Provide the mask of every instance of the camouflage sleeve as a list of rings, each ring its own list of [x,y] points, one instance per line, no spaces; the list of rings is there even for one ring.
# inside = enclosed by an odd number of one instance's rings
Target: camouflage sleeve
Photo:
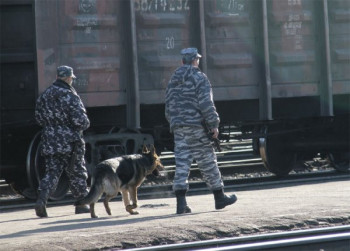
[[[71,124],[73,125],[75,130],[80,131],[86,130],[90,126],[90,122],[87,115],[86,110],[81,100],[78,95],[73,95],[72,102],[71,101],[69,112],[70,110],[70,116]]]
[[[204,73],[199,73],[203,75],[197,86],[198,100],[199,108],[206,122],[209,126],[211,128],[217,128],[219,127],[220,119],[213,101],[213,97],[211,85],[207,77]]]

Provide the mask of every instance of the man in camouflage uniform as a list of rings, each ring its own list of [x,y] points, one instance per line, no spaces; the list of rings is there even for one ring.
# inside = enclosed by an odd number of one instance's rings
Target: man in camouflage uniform
[[[85,108],[79,96],[76,91],[72,86],[74,76],[72,67],[66,66],[61,66],[57,68],[57,80],[41,94],[37,100],[35,112],[35,118],[38,124],[43,127],[41,136],[42,148],[41,154],[44,156],[46,168],[45,174],[38,187],[39,196],[35,206],[36,216],[43,217],[47,217],[46,206],[47,201],[51,193],[55,191],[60,177],[63,171],[65,171],[70,181],[70,189],[75,199],[80,199],[88,193],[86,181],[88,177],[84,159],[85,149],[85,143],[83,139],[82,132],[90,126],[90,122],[87,116]],[[78,206],[74,209],[76,214],[89,212],[89,206]]]
[[[182,57],[183,65],[176,69],[169,82],[166,90],[165,109],[165,115],[170,125],[170,129],[174,133],[176,170],[174,180],[173,187],[177,200],[177,214],[190,213],[191,210],[186,201],[186,193],[189,189],[188,178],[192,161],[195,159],[207,185],[214,195],[216,209],[221,209],[234,203],[238,198],[234,195],[228,196],[223,193],[223,183],[220,172],[218,168],[216,155],[213,147],[202,124],[203,121],[209,126],[214,138],[217,138],[219,133],[218,129],[220,120],[213,101],[211,85],[206,75],[200,71],[198,67],[201,56],[196,48],[186,48],[181,51]]]

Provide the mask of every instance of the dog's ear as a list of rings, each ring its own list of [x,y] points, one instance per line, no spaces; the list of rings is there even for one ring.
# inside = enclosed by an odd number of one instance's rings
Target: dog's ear
[[[143,146],[142,153],[145,154],[149,152],[149,151],[146,145],[144,144]]]
[[[153,144],[150,146],[150,151],[153,156],[156,152],[156,150]]]

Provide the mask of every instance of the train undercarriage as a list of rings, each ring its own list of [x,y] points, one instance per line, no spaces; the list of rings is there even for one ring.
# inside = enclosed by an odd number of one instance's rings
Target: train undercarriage
[[[237,139],[252,139],[252,146],[256,154],[260,155],[267,170],[278,176],[286,176],[299,165],[317,156],[328,159],[331,165],[337,170],[343,172],[348,172],[350,167],[349,124],[349,116],[339,116],[337,117],[325,117],[293,120],[263,121],[235,124],[235,130],[239,129],[242,133],[233,137]],[[155,144],[159,152],[166,150],[173,150],[172,136],[169,132],[167,126],[159,126],[149,130],[131,130],[113,127],[103,132],[94,133],[90,132],[85,135],[86,147],[85,159],[87,168],[90,175],[96,164],[105,159],[125,154],[137,153],[141,151],[143,145]],[[45,169],[42,156],[40,154],[40,130],[33,135],[26,153],[18,153],[26,156],[25,168],[15,163],[2,166],[2,175],[15,191],[29,199],[35,199],[40,179],[44,176]],[[68,177],[63,173],[56,191],[50,196],[50,200],[61,200],[69,190]],[[229,133],[226,128],[232,128],[225,126],[219,131]],[[227,140],[223,134],[221,140]]]
[[[253,138],[253,146],[255,150],[261,157],[267,170],[278,176],[286,176],[298,165],[317,156],[328,159],[332,166],[337,170],[343,172],[349,171],[350,167],[350,151],[349,116],[340,116],[336,117],[326,117],[306,119],[274,121],[268,122],[259,122],[260,125],[250,126],[243,126],[244,129],[241,138]]]

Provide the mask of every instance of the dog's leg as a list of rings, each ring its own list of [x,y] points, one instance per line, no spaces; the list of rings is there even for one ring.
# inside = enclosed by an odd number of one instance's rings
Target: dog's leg
[[[112,197],[106,195],[104,200],[104,204],[106,211],[108,215],[111,215],[111,210],[109,206],[109,201],[110,201]]]
[[[91,218],[97,218],[99,217],[95,214],[94,205],[95,207],[95,203],[91,203],[90,206],[90,210]]]
[[[135,187],[131,187],[131,185],[128,190],[129,190],[130,198],[131,196],[130,200],[131,199],[133,203],[132,204],[132,209],[138,208],[136,207],[138,206],[137,203],[138,203],[137,198],[137,189],[136,185]]]
[[[133,211],[133,207],[130,203],[129,195],[129,191],[125,189],[123,189],[122,192],[123,201],[127,212],[129,212],[131,214],[138,214],[138,212],[137,211]]]

